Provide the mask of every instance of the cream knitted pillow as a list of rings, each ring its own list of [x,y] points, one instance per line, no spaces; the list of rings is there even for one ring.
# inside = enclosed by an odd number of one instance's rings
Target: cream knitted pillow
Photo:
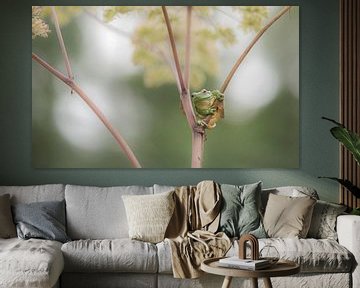
[[[122,196],[126,212],[129,229],[129,238],[154,243],[161,242],[164,238],[165,233],[173,213],[175,205],[175,202],[173,196],[174,191],[152,195],[126,195]]]

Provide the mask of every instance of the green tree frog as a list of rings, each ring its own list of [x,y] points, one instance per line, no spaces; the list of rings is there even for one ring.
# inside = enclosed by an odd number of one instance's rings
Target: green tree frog
[[[202,91],[192,93],[191,96],[193,105],[197,119],[197,123],[202,126],[211,129],[215,127],[217,122],[220,118],[224,118],[224,105],[223,107],[224,94],[217,90],[210,91],[205,89],[200,90]]]

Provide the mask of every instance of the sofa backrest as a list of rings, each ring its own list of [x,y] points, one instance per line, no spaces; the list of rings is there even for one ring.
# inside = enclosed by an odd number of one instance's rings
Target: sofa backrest
[[[67,231],[70,238],[74,239],[103,239],[128,238],[128,228],[125,208],[122,199],[122,195],[140,195],[166,192],[176,188],[172,186],[154,185],[153,187],[135,186],[100,187],[56,184],[48,184],[46,185],[24,186],[0,186],[0,195],[6,194],[10,194],[12,204],[21,203],[27,203],[45,201],[60,201],[65,199],[66,203]],[[267,189],[263,189],[261,196],[263,212],[265,210],[266,204],[270,193],[281,195],[296,197],[302,197],[308,195],[318,199],[318,194],[314,189],[300,186],[287,186]]]
[[[67,221],[67,233],[71,239],[103,239],[128,238],[128,227],[125,209],[122,198],[123,195],[136,195],[153,194],[153,187],[133,186],[101,187],[88,186],[66,185],[65,190],[66,209]]]
[[[176,186],[172,186],[162,185],[154,184],[153,186],[154,194],[163,193],[167,192],[172,191],[176,188]]]
[[[284,186],[282,187],[278,187],[262,189],[261,196],[261,206],[262,210],[266,210],[265,209],[269,196],[270,193],[278,195],[295,197],[299,197],[310,196],[316,198],[314,199],[319,199],[319,197],[315,189],[309,187],[299,186]],[[155,184],[153,187],[154,187],[154,194],[166,192],[173,190],[177,187],[173,186],[168,186]]]
[[[11,198],[10,199],[12,204],[23,203],[27,203],[47,201],[59,201],[64,200],[65,195],[64,191],[66,187],[62,184],[47,184],[45,185],[23,186],[0,186],[0,195],[10,194]]]

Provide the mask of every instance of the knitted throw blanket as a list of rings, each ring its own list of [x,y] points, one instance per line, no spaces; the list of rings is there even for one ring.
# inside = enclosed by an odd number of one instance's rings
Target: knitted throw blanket
[[[221,191],[219,185],[212,181],[202,181],[196,186],[183,186],[175,189],[175,211],[166,231],[165,236],[170,245],[172,253],[172,264],[173,274],[175,278],[199,278],[202,274],[200,267],[202,261],[209,258],[224,256],[231,246],[231,242],[224,232],[220,232],[216,233],[219,223],[221,204]]]

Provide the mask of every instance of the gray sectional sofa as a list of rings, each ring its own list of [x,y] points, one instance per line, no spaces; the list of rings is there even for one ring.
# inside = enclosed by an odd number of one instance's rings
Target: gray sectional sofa
[[[67,234],[73,240],[64,244],[54,241],[36,239],[22,240],[17,238],[0,239],[0,288],[21,287],[72,287],[76,288],[107,287],[168,287],[221,287],[222,277],[207,275],[197,279],[176,279],[172,278],[171,251],[166,241],[154,244],[129,239],[127,220],[121,195],[134,194],[138,195],[158,193],[168,191],[173,187],[155,185],[151,187],[134,186],[120,187],[94,187],[56,184],[55,185],[21,186],[0,186],[0,195],[10,194],[12,203],[24,203],[60,200],[65,199],[66,207]],[[337,220],[338,241],[327,239],[310,239],[272,238],[260,239],[260,247],[270,244],[276,247],[281,257],[296,261],[301,265],[301,273],[294,276],[276,278],[272,279],[274,287],[355,287],[360,287],[360,270],[356,263],[360,261],[360,216],[342,215]],[[291,195],[292,191],[291,187],[273,189],[277,194]],[[243,284],[248,285],[251,283],[243,279],[234,279],[233,286]],[[227,255],[236,255],[238,250],[236,241]],[[269,190],[265,190],[263,200],[266,204],[266,196]],[[263,281],[259,281],[261,287]]]

